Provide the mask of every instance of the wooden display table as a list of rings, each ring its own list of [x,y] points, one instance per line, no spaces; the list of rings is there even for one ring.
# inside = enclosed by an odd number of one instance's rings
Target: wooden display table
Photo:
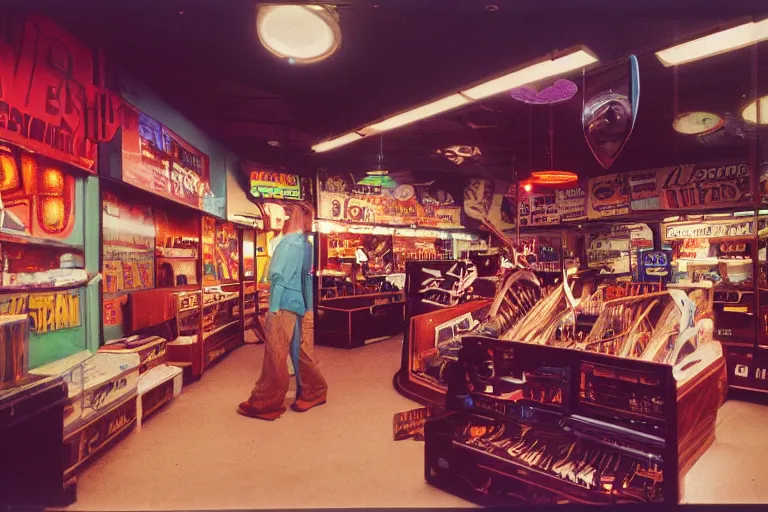
[[[404,292],[390,292],[324,300],[317,308],[315,331],[315,344],[350,349],[355,348],[399,334],[404,331]]]

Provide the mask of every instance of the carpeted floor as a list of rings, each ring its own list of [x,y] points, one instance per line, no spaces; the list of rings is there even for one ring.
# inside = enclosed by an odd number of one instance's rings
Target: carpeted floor
[[[78,480],[78,500],[72,510],[134,510],[357,507],[462,507],[470,504],[423,483],[423,442],[392,440],[392,414],[418,406],[397,394],[391,380],[399,365],[402,340],[392,339],[352,351],[318,348],[318,356],[330,387],[328,404],[302,415],[288,411],[281,419],[272,423],[246,418],[235,413],[236,405],[247,396],[260,368],[263,347],[250,345],[237,350],[208,372],[201,381],[185,389],[180,397],[88,467]],[[764,436],[768,407],[731,400],[720,410],[717,441],[692,470],[686,480],[686,501],[694,503],[768,503],[768,436]]]

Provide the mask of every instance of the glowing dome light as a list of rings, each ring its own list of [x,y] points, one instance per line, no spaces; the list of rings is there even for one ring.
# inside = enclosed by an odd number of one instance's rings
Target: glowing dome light
[[[290,63],[305,64],[317,62],[330,56],[339,48],[341,41],[341,32],[337,14],[331,7],[316,5],[266,5],[259,7],[257,18],[257,30],[260,41],[270,52],[281,58],[288,59]]]
[[[680,114],[673,122],[673,129],[677,132],[686,135],[704,135],[718,130],[725,125],[725,120],[716,114],[700,111]]]
[[[752,102],[743,109],[742,114],[742,118],[746,121],[752,123],[758,123],[758,106],[759,104],[760,124],[768,124],[768,96],[764,96]]]

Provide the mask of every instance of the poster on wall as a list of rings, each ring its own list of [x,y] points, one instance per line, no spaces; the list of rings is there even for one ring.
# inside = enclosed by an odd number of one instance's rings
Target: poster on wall
[[[201,240],[203,263],[203,284],[208,285],[218,283],[218,277],[216,265],[216,221],[213,217],[204,216],[202,220],[202,236]]]
[[[462,207],[454,199],[451,194],[438,190],[432,190],[431,183],[422,185],[398,184],[389,176],[368,176],[359,180],[351,175],[341,176],[318,172],[318,193],[319,208],[318,217],[327,220],[376,224],[386,224],[396,226],[413,226],[443,229],[459,228],[463,227],[461,220]]]
[[[4,25],[0,39],[0,138],[50,158],[95,173],[96,145],[88,139],[85,126],[87,95],[94,81],[93,55],[90,50],[53,22],[40,16],[30,15],[22,18],[4,17]],[[13,21],[17,30],[8,30]]]
[[[135,202],[124,201],[108,191],[104,191],[102,206],[102,237],[104,293],[108,294],[145,289],[154,287],[155,224],[151,207]]]
[[[556,190],[556,202],[558,211],[562,222],[575,221],[582,220],[587,218],[587,194],[582,186],[572,188]]]
[[[536,193],[531,195],[530,201],[531,217],[531,225],[536,226],[558,224],[560,221],[560,216],[556,201],[556,194],[546,194]]]
[[[198,209],[203,209],[204,200],[212,196],[209,179],[209,159],[207,155],[193,147],[158,121],[133,107],[125,105],[123,118],[122,173],[123,181],[153,193]]]
[[[747,163],[718,166],[705,166],[683,165],[659,171],[657,175],[657,183],[660,193],[660,208],[665,209],[691,209],[728,207],[732,208],[740,204],[746,205],[751,204],[753,197],[750,180],[750,171]]]
[[[233,223],[226,223],[217,223],[216,230],[216,241],[215,245],[216,265],[216,274],[219,281],[239,280],[239,260],[238,233]]]
[[[631,207],[631,211],[658,210],[660,207],[659,191],[657,183],[657,174],[662,170],[651,170],[631,173],[627,177],[630,191]]]
[[[595,219],[612,216],[623,215],[629,213],[630,200],[626,177],[620,174],[609,174],[600,177],[589,179],[588,216],[591,219]]]

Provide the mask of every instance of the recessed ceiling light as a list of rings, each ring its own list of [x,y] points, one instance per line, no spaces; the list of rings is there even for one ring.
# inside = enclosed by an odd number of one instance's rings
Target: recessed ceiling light
[[[306,64],[320,61],[330,56],[339,48],[341,41],[341,31],[336,12],[332,7],[319,5],[266,5],[259,7],[257,18],[257,33],[262,44],[272,53],[280,58],[289,59],[289,63]]]
[[[746,121],[752,123],[758,123],[758,104],[759,106],[760,125],[768,124],[768,96],[764,96],[750,103],[742,112],[742,118]]]
[[[680,114],[673,122],[673,129],[677,132],[686,135],[701,135],[713,132],[724,126],[725,122],[721,117],[713,113],[697,111]]]
[[[273,147],[278,147],[280,146],[280,142],[275,140],[271,140],[267,142],[267,144]]]

